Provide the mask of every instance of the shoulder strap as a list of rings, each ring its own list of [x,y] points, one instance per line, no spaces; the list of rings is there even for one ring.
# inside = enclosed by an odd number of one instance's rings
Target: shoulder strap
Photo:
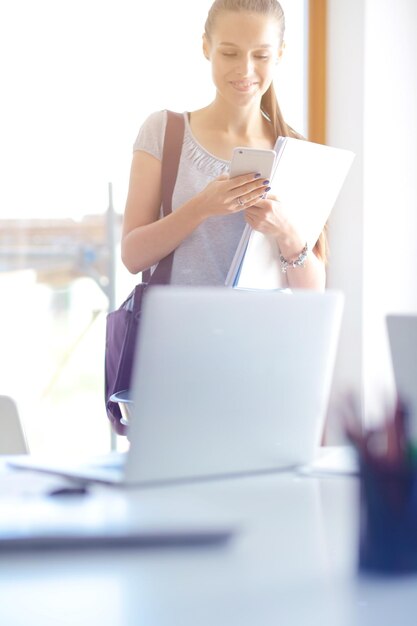
[[[172,196],[176,181],[183,142],[184,130],[184,116],[180,113],[176,113],[171,111],[167,111],[167,123],[165,133],[161,169],[161,191],[163,215],[164,217],[168,215],[172,212]],[[154,284],[168,284],[170,280],[174,251],[166,257],[160,260],[152,276],[149,270],[143,271],[143,279],[149,283]]]

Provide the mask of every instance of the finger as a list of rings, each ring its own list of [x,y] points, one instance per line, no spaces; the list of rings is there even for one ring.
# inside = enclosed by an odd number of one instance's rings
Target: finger
[[[257,204],[262,201],[262,199],[265,194],[265,188],[258,188],[254,190],[236,197],[230,201],[235,202],[243,208],[244,207],[246,208],[255,204]],[[233,192],[236,193],[236,190]]]
[[[256,208],[256,205],[253,205],[246,209],[245,210],[245,216],[246,216],[252,219],[258,217],[259,213],[259,209]]]
[[[266,179],[261,179],[249,182],[237,187],[231,188],[231,195],[238,196],[245,196],[251,193],[260,196],[270,190],[270,181]]]
[[[248,196],[249,194],[260,196],[265,193],[270,189],[269,185],[269,181],[261,179],[262,180],[255,180],[245,184],[238,187],[234,187],[230,189],[230,197],[244,196]]]
[[[245,211],[245,216],[244,218],[246,223],[252,228],[256,229],[258,224],[258,219],[257,221],[256,217],[251,214],[250,214]]]
[[[263,181],[261,174],[255,172],[253,173],[240,175],[229,179],[231,184],[230,189],[239,188],[246,184],[255,182],[259,183],[259,181]]]
[[[270,205],[268,201],[268,199],[264,199],[262,194],[258,199],[257,198],[251,206],[250,207],[258,210],[262,209],[267,210],[265,209],[270,209]]]

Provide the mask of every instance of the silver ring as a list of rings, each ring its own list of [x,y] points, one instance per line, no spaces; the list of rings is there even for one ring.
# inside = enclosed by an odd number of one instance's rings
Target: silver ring
[[[241,206],[242,206],[246,203],[241,199],[243,198],[239,197],[237,199],[237,203]]]

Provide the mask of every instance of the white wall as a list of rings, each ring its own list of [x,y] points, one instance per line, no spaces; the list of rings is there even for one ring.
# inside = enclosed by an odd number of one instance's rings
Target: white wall
[[[416,218],[417,206],[417,43],[416,39],[417,7],[415,0],[398,0],[394,3],[387,0],[368,0],[366,4],[367,52],[365,59],[365,72],[366,86],[364,138],[365,151],[364,156],[365,173],[364,202],[366,209],[364,216],[365,248],[364,279],[364,334],[366,338],[364,355],[365,399],[368,406],[372,403],[373,389],[379,387],[387,378],[388,348],[385,336],[384,314],[391,311],[417,311],[416,250],[417,222]]]
[[[363,68],[364,44],[363,0],[341,1],[329,0],[328,27],[328,102],[327,142],[332,145],[353,150],[356,155],[353,165],[332,214],[329,226],[330,255],[328,273],[328,286],[342,289],[345,294],[345,310],[335,371],[332,400],[330,410],[330,436],[335,429],[337,417],[333,417],[333,410],[337,408],[339,392],[348,389],[360,392],[362,384],[362,340],[363,238],[363,120],[364,74]]]
[[[346,295],[346,308],[335,378],[335,392],[348,388],[363,389],[365,419],[370,421],[382,414],[375,413],[385,396],[392,399],[394,387],[385,326],[385,313],[393,311],[417,311],[417,287],[416,280],[417,258],[415,249],[417,196],[417,46],[416,36],[417,4],[414,0],[329,0],[328,49],[329,66],[328,81],[328,143],[353,149],[357,155],[355,164],[337,205],[330,224],[331,261],[328,286],[343,288]]]

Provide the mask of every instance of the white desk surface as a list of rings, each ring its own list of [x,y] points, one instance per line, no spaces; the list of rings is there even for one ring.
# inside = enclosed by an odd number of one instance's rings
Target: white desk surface
[[[358,576],[357,568],[358,485],[355,477],[334,476],[330,477],[301,476],[290,473],[277,474],[152,489],[127,491],[96,486],[86,498],[94,498],[109,510],[124,510],[130,516],[146,520],[231,519],[241,528],[233,540],[224,546],[140,550],[134,548],[86,549],[24,553],[0,552],[0,625],[5,626],[207,626],[351,626],[416,625],[417,576],[389,579]],[[23,498],[43,498],[46,491],[62,480],[26,472],[13,472],[3,467],[0,472],[0,498],[13,492]]]

